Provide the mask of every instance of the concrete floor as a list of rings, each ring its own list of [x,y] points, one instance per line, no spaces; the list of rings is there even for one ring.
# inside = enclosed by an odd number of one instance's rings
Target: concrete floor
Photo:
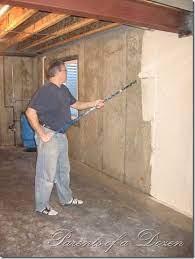
[[[7,257],[11,256],[38,257],[67,257],[90,256],[115,257],[119,256],[128,257],[192,257],[193,249],[192,220],[185,216],[153,200],[148,196],[131,189],[115,180],[100,173],[96,172],[88,167],[75,161],[71,161],[71,187],[75,195],[86,202],[80,207],[61,207],[58,203],[55,187],[52,194],[51,201],[52,206],[60,213],[57,217],[40,216],[34,212],[34,180],[36,153],[31,153],[25,152],[20,148],[12,148],[0,148],[0,195],[1,199],[0,208],[0,256]],[[147,234],[141,237],[140,231]],[[168,245],[168,241],[173,241],[176,243],[169,243],[170,247]],[[179,245],[176,241],[183,241]],[[99,238],[99,242],[95,240]],[[143,238],[147,238],[144,242]]]

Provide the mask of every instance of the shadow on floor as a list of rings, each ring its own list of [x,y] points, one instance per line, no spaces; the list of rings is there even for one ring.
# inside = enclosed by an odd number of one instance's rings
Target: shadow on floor
[[[88,167],[75,161],[71,161],[71,187],[75,196],[84,200],[84,204],[79,207],[63,207],[59,205],[55,187],[52,194],[51,201],[51,206],[59,212],[58,216],[52,217],[38,215],[34,211],[34,182],[36,153],[32,153],[24,152],[22,148],[1,147],[0,150],[0,195],[1,199],[0,206],[0,256],[7,257],[23,256],[28,257],[76,257],[80,256],[125,257],[192,257],[193,253],[193,243],[192,220],[182,214],[152,200],[149,196],[132,189],[111,178],[96,172]]]

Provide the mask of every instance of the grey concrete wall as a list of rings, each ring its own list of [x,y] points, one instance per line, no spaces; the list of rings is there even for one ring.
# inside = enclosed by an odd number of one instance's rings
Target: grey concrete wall
[[[51,59],[62,58],[78,55],[79,61],[79,101],[89,101],[105,97],[126,84],[131,80],[138,79],[137,85],[129,89],[120,96],[116,97],[110,102],[106,104],[104,110],[99,110],[91,114],[80,122],[78,126],[74,126],[68,131],[69,145],[69,153],[71,158],[82,162],[96,169],[100,172],[111,176],[119,180],[143,191],[149,193],[150,187],[150,166],[149,166],[151,150],[150,143],[150,124],[142,120],[142,96],[140,81],[138,77],[141,67],[141,54],[143,30],[132,28],[125,26],[112,30],[87,37],[75,42],[55,51],[47,53],[46,66]]]
[[[30,99],[32,95],[38,86],[38,79],[37,70],[38,60],[37,58],[7,57],[2,57],[1,55],[0,60],[0,145],[8,145],[21,144],[20,119],[21,112],[25,110],[28,103],[28,99]],[[9,125],[13,125],[14,119],[16,120],[14,126],[16,130],[14,138],[14,131],[9,130]]]

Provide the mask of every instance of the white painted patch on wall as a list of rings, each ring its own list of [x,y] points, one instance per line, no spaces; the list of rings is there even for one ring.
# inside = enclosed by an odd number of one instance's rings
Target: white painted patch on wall
[[[152,150],[150,163],[151,165],[151,195],[160,201],[179,211],[187,215],[192,215],[192,156],[192,91],[193,87],[192,78],[193,57],[192,50],[192,37],[178,38],[178,34],[158,31],[145,31],[143,38],[141,72],[139,76],[141,80],[142,92],[142,104],[143,120],[151,122],[151,134],[152,138],[151,142]]]

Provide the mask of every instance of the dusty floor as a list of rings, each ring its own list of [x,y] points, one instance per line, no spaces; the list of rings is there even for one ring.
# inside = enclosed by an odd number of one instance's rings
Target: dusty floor
[[[25,256],[47,257],[51,256],[56,257],[101,256],[148,257],[166,256],[173,257],[191,257],[193,252],[192,220],[173,210],[154,201],[148,196],[135,191],[113,179],[96,172],[86,166],[82,166],[77,162],[71,161],[71,187],[75,195],[86,202],[80,207],[61,207],[58,203],[55,187],[52,195],[51,204],[59,213],[57,217],[40,216],[34,212],[34,180],[36,153],[25,152],[20,148],[0,148],[0,195],[1,199],[0,206],[0,256],[6,257]]]

